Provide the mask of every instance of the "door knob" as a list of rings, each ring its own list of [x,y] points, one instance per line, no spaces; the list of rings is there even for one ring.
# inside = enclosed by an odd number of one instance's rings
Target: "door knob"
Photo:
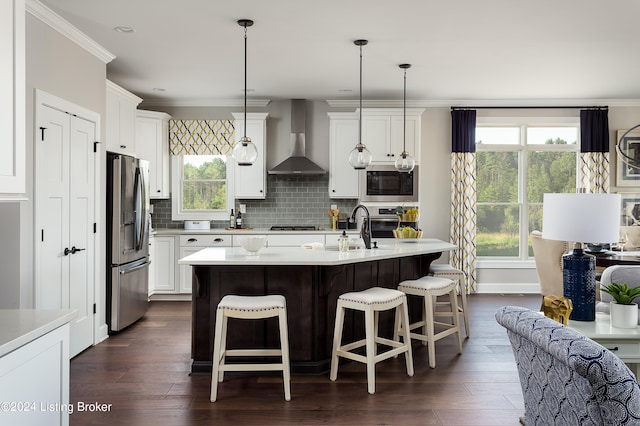
[[[67,256],[72,252],[68,249],[70,248],[65,248],[63,253],[64,253],[65,256]]]
[[[76,246],[73,246],[70,251],[71,254],[75,254],[77,252],[85,250],[84,248],[80,249],[75,247]]]

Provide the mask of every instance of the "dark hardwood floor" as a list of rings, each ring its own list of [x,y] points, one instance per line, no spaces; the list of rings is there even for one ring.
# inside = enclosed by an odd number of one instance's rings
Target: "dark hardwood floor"
[[[293,376],[291,384],[292,400],[284,401],[281,376],[251,375],[227,375],[219,386],[217,403],[209,402],[210,375],[190,375],[190,302],[152,302],[148,314],[128,329],[81,353],[71,361],[70,402],[77,408],[79,402],[109,404],[104,412],[75,411],[70,418],[70,425],[137,425],[166,426],[216,424],[263,425],[270,424],[385,425],[518,425],[518,417],[523,414],[523,400],[513,355],[504,329],[495,322],[494,314],[500,306],[515,305],[539,309],[540,295],[473,295],[469,297],[471,337],[463,341],[463,355],[456,355],[455,335],[436,342],[437,365],[435,369],[428,368],[427,348],[418,344],[413,345],[415,376],[407,377],[402,356],[379,363],[376,370],[376,394],[367,394],[365,365],[352,363],[340,367],[337,382],[330,382],[327,374],[320,376]]]

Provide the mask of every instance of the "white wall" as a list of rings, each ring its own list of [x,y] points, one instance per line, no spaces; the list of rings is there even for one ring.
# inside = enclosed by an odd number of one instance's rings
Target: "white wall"
[[[7,272],[20,277],[17,281],[4,281],[0,291],[0,299],[11,294],[14,301],[14,308],[20,307],[29,308],[34,306],[34,269],[33,260],[35,236],[33,227],[34,169],[34,148],[36,132],[34,96],[36,88],[96,112],[104,118],[106,106],[106,93],[105,88],[106,64],[38,19],[26,13],[26,86],[27,196],[29,201],[20,203],[20,213],[12,215],[9,226],[19,229],[19,244],[4,239],[0,240],[0,251],[20,249],[20,263],[12,265],[12,269]],[[99,221],[104,232],[104,211]],[[14,298],[15,290],[19,288],[19,301]],[[104,261],[95,266],[104,271]],[[101,288],[104,294],[104,278],[102,278]],[[101,131],[104,140],[104,124]],[[19,268],[17,275],[13,268]]]

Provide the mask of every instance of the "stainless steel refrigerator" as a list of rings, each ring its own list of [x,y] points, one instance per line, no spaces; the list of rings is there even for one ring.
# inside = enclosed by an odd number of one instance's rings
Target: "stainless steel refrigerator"
[[[148,308],[149,264],[149,232],[150,228],[148,162],[127,155],[107,153],[107,268],[106,320],[110,333],[122,330],[144,316]]]

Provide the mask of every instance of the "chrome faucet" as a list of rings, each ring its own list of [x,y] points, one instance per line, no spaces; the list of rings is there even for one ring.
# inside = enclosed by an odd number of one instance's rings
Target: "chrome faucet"
[[[366,249],[371,249],[371,220],[369,211],[365,205],[359,204],[353,210],[351,214],[351,218],[350,220],[352,223],[355,222],[355,216],[357,211],[362,208],[366,215],[365,219],[363,221],[360,232],[361,238],[363,239]]]

